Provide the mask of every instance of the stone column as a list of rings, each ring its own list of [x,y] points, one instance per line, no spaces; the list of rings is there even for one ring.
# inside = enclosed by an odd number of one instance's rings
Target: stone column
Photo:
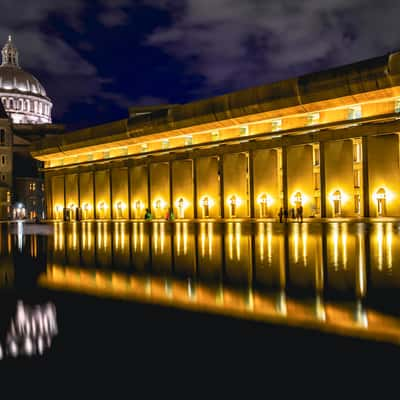
[[[325,167],[325,143],[323,142],[319,142],[320,170],[320,208],[321,218],[326,218],[327,215],[326,210],[326,177],[325,172],[326,174]]]
[[[362,140],[362,185],[363,203],[364,217],[370,217],[370,201],[369,184],[368,161],[368,137],[363,135]]]

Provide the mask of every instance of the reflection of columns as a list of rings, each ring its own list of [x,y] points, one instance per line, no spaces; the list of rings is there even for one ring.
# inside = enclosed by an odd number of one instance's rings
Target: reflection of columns
[[[365,237],[364,233],[362,225],[357,224],[356,243],[356,286],[355,284],[357,298],[361,299],[366,296],[367,286],[366,268],[365,257],[365,247],[364,249],[365,241]]]
[[[285,208],[288,210],[289,201],[288,196],[287,172],[287,147],[283,145],[282,150],[282,188],[281,188],[283,196],[283,206],[285,210]]]
[[[321,217],[324,218],[326,217],[326,185],[325,164],[325,143],[323,142],[319,142],[320,161],[320,207]]]
[[[362,182],[363,186],[362,189],[363,197],[363,201],[364,217],[370,217],[370,212],[369,185],[368,162],[368,137],[363,135],[362,140]]]

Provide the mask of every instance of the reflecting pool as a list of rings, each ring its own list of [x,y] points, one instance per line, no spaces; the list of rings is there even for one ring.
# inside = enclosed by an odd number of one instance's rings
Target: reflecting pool
[[[85,303],[94,298],[90,313],[99,312],[99,324],[117,325],[121,323],[113,310],[114,323],[107,322],[104,310],[124,302],[128,315],[134,307],[156,305],[165,310],[183,310],[194,315],[199,313],[218,317],[223,316],[290,329],[305,328],[309,331],[359,338],[398,345],[400,341],[400,315],[398,307],[400,288],[400,222],[356,223],[295,223],[283,224],[268,222],[211,222],[96,222],[56,223],[36,228],[27,224],[2,224],[0,231],[0,359],[21,355],[42,356],[53,351],[51,345],[22,328],[15,330],[15,311],[22,300],[27,310],[38,310],[40,305],[51,304],[57,311],[58,334],[53,339],[55,346],[61,342],[65,351],[74,339],[77,317],[86,320]],[[35,316],[27,326],[39,327],[40,318]],[[15,336],[15,344],[9,340]]]
[[[304,327],[325,332],[400,344],[400,315],[397,307],[400,287],[400,224],[394,222],[366,223],[294,223],[284,224],[265,222],[250,223],[232,222],[173,222],[87,222],[65,223],[61,222],[49,226],[49,235],[35,234],[35,230],[21,223],[18,227],[3,224],[0,233],[0,295],[10,301],[9,308],[15,310],[15,304],[20,298],[29,304],[52,301],[57,307],[57,295],[65,293],[137,303],[156,304],[168,307],[266,322],[280,326]],[[2,316],[0,334],[4,335],[10,317]],[[61,332],[63,315],[59,313]]]

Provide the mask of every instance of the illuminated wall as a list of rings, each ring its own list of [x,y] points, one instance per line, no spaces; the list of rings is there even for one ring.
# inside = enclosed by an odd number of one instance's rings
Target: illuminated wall
[[[249,177],[248,170],[248,153],[238,153],[236,154],[225,154],[223,158],[224,207],[225,218],[238,217],[249,217],[249,186],[248,181]]]
[[[331,141],[325,143],[325,171],[326,193],[326,217],[334,217],[334,205],[335,193],[340,192],[340,206],[341,216],[355,216],[354,197],[354,186],[353,163],[353,144],[351,140],[344,140],[340,141]]]
[[[52,214],[54,219],[62,219],[63,215],[63,208],[65,207],[64,202],[64,178],[63,174],[58,176],[53,176],[51,179],[51,190],[53,197],[53,207]]]
[[[197,164],[196,173],[197,195],[197,212],[198,218],[206,217],[204,214],[204,199],[207,199],[209,203],[209,218],[219,218],[221,214],[220,207],[220,191],[219,168],[219,163],[217,155],[210,157],[203,157],[196,160]]]
[[[146,208],[150,208],[148,196],[148,167],[145,165],[140,165],[131,168],[130,175],[130,185],[131,211],[131,215],[133,218],[140,219],[144,218],[145,210]]]
[[[170,186],[169,167],[169,163],[156,163],[150,165],[150,195],[152,204],[151,205],[152,214],[153,218],[165,218],[168,208],[172,206],[170,203]]]
[[[193,179],[193,160],[177,160],[172,163],[172,200],[176,219],[177,218],[194,218],[194,199],[193,188],[194,184]]]
[[[94,183],[93,172],[84,172],[79,174],[80,201],[80,206],[82,210],[82,218],[86,219],[90,219],[94,218]]]
[[[96,209],[96,219],[109,219],[111,216],[111,207],[110,184],[110,170],[100,170],[95,172],[95,187]]]
[[[280,195],[278,169],[278,161],[277,150],[273,149],[254,150],[253,167],[254,184],[255,210],[255,216],[259,218],[266,217],[276,217],[280,207]],[[263,210],[264,206],[263,201],[266,200],[266,206]]]
[[[128,174],[128,170],[127,166],[122,168],[114,168],[111,170],[112,188],[112,217],[115,219],[125,219],[129,218],[129,211]]]
[[[378,216],[378,196],[384,197],[385,201],[383,205],[383,214],[389,216],[400,216],[400,197],[399,184],[400,180],[399,151],[399,140],[397,134],[387,134],[389,135],[373,136],[368,137],[368,169],[369,181],[370,203],[370,213],[371,217]]]
[[[312,215],[314,202],[313,166],[312,145],[303,145],[301,146],[287,147],[287,170],[288,202],[289,211],[292,207],[296,208],[295,197],[297,193],[301,193],[301,200],[303,208],[303,213],[304,217],[308,217]]]
[[[69,175],[65,175],[65,195],[66,207],[72,209],[74,209],[79,206],[78,184],[78,175],[76,174],[67,174]]]

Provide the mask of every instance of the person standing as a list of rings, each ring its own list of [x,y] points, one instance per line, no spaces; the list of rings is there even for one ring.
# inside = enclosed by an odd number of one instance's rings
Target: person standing
[[[146,208],[146,210],[144,218],[146,220],[151,220],[152,218],[152,216],[149,208]]]
[[[301,224],[303,221],[303,209],[302,205],[300,205],[298,210],[299,212],[299,217]]]
[[[283,208],[281,207],[278,214],[279,218],[279,222],[282,223],[283,213]]]
[[[286,223],[288,220],[288,211],[286,207],[284,210],[284,217]]]

